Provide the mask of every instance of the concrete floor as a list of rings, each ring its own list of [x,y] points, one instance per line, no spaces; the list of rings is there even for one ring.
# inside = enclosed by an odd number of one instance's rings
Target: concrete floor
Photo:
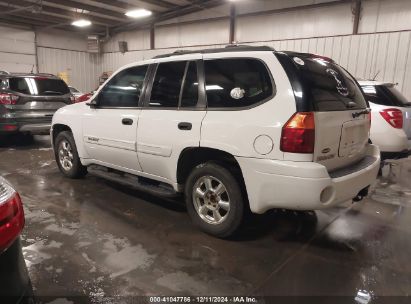
[[[385,168],[383,177],[374,187],[370,198],[360,203],[313,213],[300,213],[279,210],[252,219],[237,238],[229,241],[217,239],[204,234],[192,226],[182,200],[167,200],[140,193],[91,176],[79,181],[63,178],[54,162],[48,136],[42,136],[23,143],[2,143],[0,147],[0,173],[13,183],[23,197],[27,222],[22,238],[24,254],[36,295],[41,297],[48,296],[47,300],[63,299],[63,303],[75,303],[78,296],[85,296],[94,303],[111,303],[106,300],[118,296],[155,295],[205,295],[346,296],[350,304],[363,291],[365,300],[370,296],[374,302],[386,296],[403,296],[411,294],[411,159],[393,162],[391,171]]]

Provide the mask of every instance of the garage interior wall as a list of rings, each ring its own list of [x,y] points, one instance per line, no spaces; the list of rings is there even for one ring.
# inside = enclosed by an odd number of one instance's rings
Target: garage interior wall
[[[304,52],[311,52],[332,57],[357,77],[368,79],[375,77],[379,80],[398,83],[401,91],[411,100],[411,23],[411,0],[363,0],[358,35],[353,35],[354,17],[352,11],[354,6],[350,3],[338,4],[307,9],[285,11],[258,15],[252,15],[256,12],[328,2],[333,1],[315,1],[311,0],[277,1],[264,0],[252,1],[236,1],[237,11],[235,42],[242,43],[273,46],[277,50],[292,50]],[[185,16],[156,25],[155,32],[155,49],[150,51],[150,30],[138,30],[116,34],[105,46],[102,63],[102,71],[112,71],[130,62],[151,58],[156,55],[171,52],[178,49],[194,49],[223,46],[228,44],[230,23],[229,18],[230,6],[226,5],[198,13]],[[119,53],[118,41],[127,41],[130,51],[124,54]]]
[[[101,73],[101,56],[87,53],[87,41],[85,35],[71,34],[67,32],[55,31],[35,31],[31,29],[5,26],[0,24],[0,70],[15,72],[29,73],[32,71],[37,72],[37,63],[39,72],[56,74],[55,75],[66,72],[68,83],[85,92],[93,91],[98,85],[98,77]]]
[[[46,30],[44,31],[37,31],[37,49],[39,72],[50,73],[57,75],[60,73],[66,73],[68,84],[73,86],[83,92],[89,92],[98,88],[98,77],[101,73],[101,55],[97,54],[92,54],[87,52],[87,38],[85,35],[73,34],[67,32]]]
[[[34,71],[36,71],[36,60],[35,39],[35,35],[34,31],[21,28],[10,28],[6,26],[0,25],[0,70],[12,72],[30,72],[34,66]]]
[[[363,0],[358,35],[353,35],[354,16],[352,3],[334,4],[321,7],[321,3],[334,2],[329,0],[267,0],[251,1],[243,0],[236,2],[236,21],[235,42],[244,44],[273,46],[277,50],[291,50],[316,53],[333,58],[357,77],[368,79],[375,77],[379,80],[398,83],[401,91],[411,99],[411,13],[411,0]],[[52,30],[43,30],[19,29],[0,26],[0,69],[16,72],[29,72],[36,63],[36,53],[39,72],[58,74],[66,73],[70,84],[85,92],[93,90],[98,86],[98,78],[103,71],[114,71],[127,63],[151,58],[155,55],[172,52],[178,49],[195,49],[221,47],[229,44],[230,28],[230,4],[155,24],[155,49],[150,50],[150,31],[146,29],[118,33],[110,38],[104,45],[102,54],[88,54],[86,35]],[[119,52],[118,41],[127,41],[129,51],[124,54]],[[314,4],[319,6],[313,8],[287,9]],[[276,14],[269,11],[277,9],[286,9]]]

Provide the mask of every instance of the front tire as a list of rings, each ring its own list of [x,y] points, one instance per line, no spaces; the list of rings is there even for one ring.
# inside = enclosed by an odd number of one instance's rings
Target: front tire
[[[234,234],[239,228],[244,216],[244,199],[242,190],[239,182],[236,178],[230,171],[223,167],[214,163],[205,163],[194,168],[187,180],[185,187],[185,195],[188,212],[195,225],[205,232],[214,236],[225,238]]]
[[[74,179],[77,179],[83,177],[87,174],[87,168],[81,164],[78,154],[76,146],[72,133],[68,131],[63,131],[57,135],[54,145],[55,158],[61,173],[67,177]]]

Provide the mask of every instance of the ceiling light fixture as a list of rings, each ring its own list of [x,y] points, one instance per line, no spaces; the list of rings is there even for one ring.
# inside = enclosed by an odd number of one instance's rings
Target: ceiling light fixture
[[[86,27],[91,25],[92,23],[91,21],[83,19],[78,19],[80,20],[76,20],[71,23],[73,26],[82,27]]]
[[[148,10],[144,9],[137,9],[135,10],[128,11],[124,14],[127,16],[133,18],[140,18],[150,16],[152,15],[152,12]]]

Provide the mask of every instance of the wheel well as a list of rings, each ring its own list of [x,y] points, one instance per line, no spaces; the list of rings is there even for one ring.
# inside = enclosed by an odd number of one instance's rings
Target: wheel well
[[[180,184],[184,184],[190,173],[196,166],[203,163],[212,161],[231,170],[234,170],[236,177],[239,177],[241,183],[244,184],[244,180],[243,178],[241,169],[237,161],[234,156],[226,152],[220,150],[209,148],[199,148],[188,148],[183,151],[180,156],[178,161],[177,172],[177,182]]]
[[[60,124],[56,124],[54,125],[53,126],[53,135],[52,133],[53,138],[53,142],[54,142],[59,133],[64,132],[62,131],[67,131],[72,132],[72,130],[66,125]]]

